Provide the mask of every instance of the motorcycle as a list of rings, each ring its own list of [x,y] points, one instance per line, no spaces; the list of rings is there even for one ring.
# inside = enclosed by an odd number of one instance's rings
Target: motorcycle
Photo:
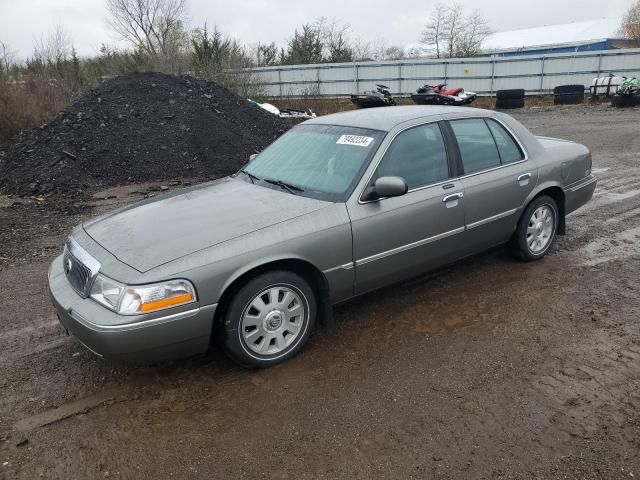
[[[389,106],[395,106],[396,103],[391,94],[388,86],[377,84],[375,90],[366,91],[362,94],[351,95],[351,102],[359,108],[365,108]]]
[[[477,95],[475,92],[467,92],[461,87],[456,87],[445,91],[446,84],[439,84],[435,86],[425,85],[417,89],[416,93],[412,94],[411,98],[417,105],[466,105],[470,104],[476,99]]]

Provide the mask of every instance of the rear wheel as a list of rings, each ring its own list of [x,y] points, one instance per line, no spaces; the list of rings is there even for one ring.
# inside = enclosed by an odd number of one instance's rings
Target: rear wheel
[[[282,362],[294,356],[307,341],[315,323],[317,313],[315,295],[307,281],[297,274],[286,271],[272,271],[257,276],[241,287],[232,299],[223,316],[224,346],[229,356],[238,363],[244,366],[266,368]]]
[[[511,248],[514,254],[520,259],[524,261],[532,261],[542,258],[549,250],[555,238],[558,224],[558,209],[554,200],[550,196],[543,195],[533,200],[525,210],[520,220],[517,228],[511,241]]]

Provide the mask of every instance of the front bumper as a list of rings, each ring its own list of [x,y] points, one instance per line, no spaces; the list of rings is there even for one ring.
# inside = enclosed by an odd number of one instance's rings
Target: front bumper
[[[207,350],[209,345],[216,305],[200,306],[193,304],[139,316],[127,316],[119,315],[105,308],[89,298],[83,298],[74,291],[63,272],[62,259],[61,255],[53,261],[49,271],[49,289],[53,304],[63,327],[91,351],[103,357],[124,363],[144,364],[201,353]]]

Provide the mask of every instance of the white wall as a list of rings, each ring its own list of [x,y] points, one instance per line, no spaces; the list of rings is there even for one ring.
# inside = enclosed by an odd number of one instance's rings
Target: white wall
[[[570,54],[557,54],[511,57],[481,57],[462,59],[418,59],[384,62],[366,62],[268,67],[252,69],[255,78],[264,84],[268,96],[297,96],[315,92],[328,96],[341,96],[372,89],[377,82],[389,86],[395,95],[410,95],[422,84],[448,83],[450,87],[458,86],[482,94],[491,94],[500,89],[523,88],[529,93],[550,92],[555,86],[567,84],[583,84],[588,88],[593,78],[611,73],[623,76],[640,76],[640,49],[626,49]]]

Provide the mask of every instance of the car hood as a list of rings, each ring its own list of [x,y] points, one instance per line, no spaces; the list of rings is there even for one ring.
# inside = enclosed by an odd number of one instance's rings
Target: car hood
[[[155,267],[198,251],[326,207],[329,203],[263,187],[232,178],[226,178],[208,184],[176,192],[121,209],[83,224],[87,234],[120,261],[141,272],[145,272]]]

